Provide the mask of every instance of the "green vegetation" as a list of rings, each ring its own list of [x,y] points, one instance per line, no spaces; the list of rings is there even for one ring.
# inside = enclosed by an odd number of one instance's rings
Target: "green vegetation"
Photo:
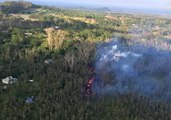
[[[146,98],[140,96],[128,95],[124,95],[116,97],[108,96],[101,97],[95,94],[89,97],[84,97],[82,93],[84,89],[83,86],[86,82],[88,78],[88,69],[87,64],[93,60],[97,43],[109,41],[112,36],[118,36],[125,40],[132,39],[145,40],[162,38],[163,40],[167,40],[170,35],[171,22],[169,19],[163,18],[141,16],[137,16],[126,14],[125,15],[110,13],[111,14],[103,13],[89,12],[74,10],[68,10],[56,8],[42,7],[38,7],[30,3],[20,2],[6,2],[1,5],[2,7],[0,17],[0,79],[4,78],[11,75],[19,80],[15,85],[8,85],[4,90],[4,85],[0,82],[0,119],[5,120],[15,120],[24,119],[28,120],[32,119],[39,120],[37,119],[81,120],[171,120],[171,107],[166,103],[152,103]],[[35,103],[29,104],[25,103],[26,97],[35,96],[36,98]],[[51,64],[46,64],[44,61],[48,59],[54,60]],[[31,79],[35,81],[32,83],[28,81]],[[138,34],[135,38],[134,34]]]
[[[20,2],[10,1],[6,1],[0,4],[1,12],[7,14],[13,13],[17,13],[21,12],[25,10],[27,10],[31,8],[38,8],[38,6],[32,4],[32,3],[22,1]]]

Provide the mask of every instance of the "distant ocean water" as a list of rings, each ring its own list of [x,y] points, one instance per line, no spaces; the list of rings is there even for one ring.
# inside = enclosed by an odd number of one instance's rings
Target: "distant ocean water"
[[[56,3],[52,3],[48,5],[50,5],[58,7],[71,8],[81,8],[81,7],[89,9],[88,8],[94,9],[92,8],[96,9],[101,8],[104,8],[105,7],[110,9],[111,11],[116,12],[132,13],[138,13],[153,14],[168,15],[170,15],[171,17],[171,8],[170,10],[168,9],[149,9],[139,8],[135,8],[121,7],[115,6],[109,5],[111,6],[104,5],[102,4],[98,5],[86,3],[82,4],[84,3],[67,3],[60,2]],[[47,5],[46,3],[45,5]]]
[[[123,8],[115,7],[117,8],[112,8],[112,11],[119,11],[117,12],[121,11],[119,12],[132,13],[140,13],[151,14],[155,14],[158,15],[156,14],[163,15],[170,15],[171,17],[171,10],[164,9],[160,10],[162,9],[149,9],[135,8]]]
[[[35,4],[40,5],[52,6],[56,7],[69,8],[86,8],[88,10],[90,7],[91,11],[93,9],[97,10],[96,9],[102,8],[106,7],[104,8],[109,8],[112,12],[129,13],[138,13],[153,14],[166,15],[171,16],[171,9],[152,9],[136,8],[116,6],[107,4],[92,4],[84,2],[85,3],[81,2],[82,3],[78,2],[73,2],[73,1],[71,2],[67,1],[69,2],[64,1],[66,2],[55,1],[51,2],[40,0],[26,0],[32,2]],[[4,2],[6,0],[0,0],[0,2]]]

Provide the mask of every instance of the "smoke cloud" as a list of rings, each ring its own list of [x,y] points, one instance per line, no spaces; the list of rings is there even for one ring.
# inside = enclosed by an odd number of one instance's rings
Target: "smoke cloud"
[[[171,100],[171,53],[170,51],[158,49],[154,47],[152,47],[148,45],[142,45],[137,43],[130,45],[124,42],[121,42],[121,40],[115,40],[113,41],[108,43],[104,43],[100,45],[97,49],[96,56],[96,64],[95,62],[96,70],[96,82],[94,86],[94,90],[95,90],[97,94],[101,94],[103,95],[110,94],[114,95],[123,94],[133,93],[134,94],[143,96],[148,97],[154,100]]]

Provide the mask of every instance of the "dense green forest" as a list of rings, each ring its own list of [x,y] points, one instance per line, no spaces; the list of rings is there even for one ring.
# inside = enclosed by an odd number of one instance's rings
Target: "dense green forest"
[[[115,97],[111,95],[103,96],[96,95],[96,93],[92,93],[92,95],[84,96],[84,86],[89,77],[88,69],[88,65],[94,61],[96,49],[100,43],[107,42],[111,40],[113,36],[117,36],[120,40],[141,39],[147,40],[150,39],[158,39],[167,40],[170,34],[171,20],[165,18],[151,17],[142,15],[138,15],[98,12],[89,11],[71,10],[42,6],[36,6],[31,3],[21,2],[6,2],[1,3],[0,26],[0,79],[1,79],[11,76],[18,79],[17,83],[10,85],[5,85],[0,82],[0,120],[37,120],[41,119],[50,120],[122,120],[171,120],[171,109],[170,104],[163,102],[152,102],[147,98],[143,96],[138,96],[131,94],[120,95]],[[34,97],[33,102],[29,103],[25,102],[27,98],[32,96]],[[155,27],[157,26],[163,28],[150,30],[149,27]],[[135,27],[137,25],[143,27],[143,30]],[[134,37],[135,33],[140,36]],[[145,24],[150,22],[150,26]],[[33,83],[29,81],[33,79]],[[48,59],[52,62],[47,62]]]

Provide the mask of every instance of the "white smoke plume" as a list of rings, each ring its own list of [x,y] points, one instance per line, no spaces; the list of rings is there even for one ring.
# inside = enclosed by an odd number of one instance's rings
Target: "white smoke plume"
[[[159,100],[171,100],[171,51],[162,50],[154,47],[152,47],[149,45],[143,45],[136,43],[138,44],[129,45],[119,40],[115,40],[113,41],[108,43],[104,43],[100,45],[97,49],[96,56],[96,64],[95,62],[96,70],[96,82],[94,86],[94,90],[95,90],[97,94],[103,94],[101,95],[110,94],[114,95],[132,93],[137,95],[141,95],[154,99]]]

